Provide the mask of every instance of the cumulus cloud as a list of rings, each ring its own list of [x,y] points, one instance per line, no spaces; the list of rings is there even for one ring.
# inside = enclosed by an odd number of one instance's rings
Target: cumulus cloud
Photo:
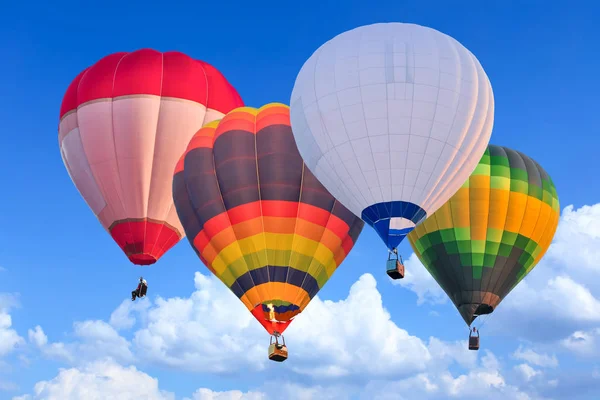
[[[430,368],[439,368],[456,363],[467,367],[475,364],[476,354],[468,351],[466,342],[447,343],[432,337],[426,342],[397,326],[384,307],[374,277],[365,273],[350,289],[347,298],[338,301],[322,300],[317,296],[312,301],[303,314],[298,317],[286,332],[287,343],[293,363],[286,364],[283,368],[290,368],[294,373],[317,379],[342,378],[364,380],[374,377],[400,378]],[[119,326],[131,326],[132,321],[141,316],[141,325],[133,335],[134,350],[144,361],[191,371],[235,374],[239,371],[261,371],[274,366],[266,357],[268,335],[233,294],[215,278],[196,273],[195,278],[196,291],[188,298],[159,299],[151,306],[133,311],[123,304],[117,314],[113,313],[112,322],[118,321]]]
[[[540,371],[536,370],[525,362],[514,367],[515,370],[523,377],[525,381],[530,381],[536,376],[540,375],[541,373]]]
[[[261,370],[267,366],[266,348],[268,337],[262,328],[239,300],[216,278],[195,273],[195,290],[189,298],[174,298],[166,299],[158,298],[155,304],[143,310],[137,309],[130,312],[142,316],[143,324],[134,334],[133,343],[144,360],[170,367],[185,369],[196,372],[209,372],[232,373],[242,369]]]
[[[239,390],[223,391],[220,392],[205,388],[200,388],[193,394],[191,398],[184,398],[184,400],[266,400],[268,396],[264,393],[260,392],[247,392],[245,393]]]
[[[274,366],[267,358],[268,335],[236,297],[216,278],[195,273],[195,291],[187,298],[158,299],[153,304],[148,298],[143,306],[124,302],[111,315],[110,324],[102,321],[75,322],[73,336],[77,339],[69,343],[50,342],[40,326],[29,330],[29,341],[47,357],[78,364],[104,355],[124,363],[135,361],[196,372],[236,374],[240,371],[261,371]],[[317,379],[340,378],[367,380],[371,378],[400,378],[432,368],[444,368],[455,363],[467,368],[476,364],[476,354],[467,350],[466,342],[448,343],[435,338],[424,341],[396,325],[385,308],[375,280],[371,274],[364,274],[350,289],[347,298],[338,301],[322,300],[317,296],[286,332],[287,343],[294,362],[283,365],[294,373]],[[136,326],[130,343],[116,330],[130,328]]]
[[[540,367],[548,367],[555,368],[559,365],[557,357],[554,355],[551,356],[547,354],[537,352],[531,349],[524,349],[523,346],[519,346],[512,356],[515,359],[524,361],[530,364]]]
[[[46,356],[74,363],[75,367],[63,370],[54,379],[37,383],[29,399],[77,398],[82,393],[91,393],[91,399],[129,391],[117,377],[127,373],[132,379],[145,379],[149,386],[147,398],[166,399],[173,395],[160,390],[154,379],[133,367],[123,367],[134,359],[141,365],[153,364],[183,370],[208,373],[228,373],[235,377],[241,372],[263,376],[275,373],[282,377],[277,385],[266,383],[250,390],[215,391],[206,387],[197,390],[189,399],[268,400],[282,398],[291,399],[345,399],[349,398],[380,399],[416,398],[432,400],[482,395],[489,399],[536,399],[535,392],[518,386],[519,382],[529,383],[542,376],[541,368],[558,366],[556,356],[518,347],[512,358],[524,362],[503,372],[500,362],[491,352],[468,352],[466,341],[448,342],[432,337],[426,340],[413,336],[395,324],[384,306],[374,277],[365,273],[350,289],[346,298],[338,301],[315,299],[286,332],[291,362],[275,365],[266,358],[268,336],[235,296],[214,277],[195,273],[195,291],[188,297],[151,300],[146,299],[138,303],[124,302],[110,316],[110,323],[97,320],[78,322],[73,325],[73,341],[68,343],[50,341],[41,327],[37,326],[28,332],[29,342]],[[109,360],[97,358],[108,354],[114,356]],[[131,342],[120,335],[128,333]]]
[[[13,308],[18,306],[18,299],[16,295],[5,293],[0,293],[0,357],[5,356],[15,350],[20,345],[24,344],[24,340],[12,327],[12,318],[9,312]]]
[[[560,264],[564,264],[567,269],[575,276],[580,277],[588,277],[588,273],[597,278],[600,277],[600,265],[597,263],[600,258],[600,248],[598,245],[600,242],[600,203],[590,206],[584,206],[578,209],[574,209],[573,205],[566,206],[561,215],[560,226],[555,235],[554,243],[548,252],[547,257],[552,259]]]
[[[160,400],[174,400],[175,396],[171,393],[160,390],[158,384],[158,380],[138,370],[134,366],[124,367],[109,359],[92,362],[81,368],[60,369],[59,374],[53,379],[36,383],[32,394],[25,395],[13,398],[13,400],[32,400],[36,399],[53,400],[77,400],[81,399],[92,400],[103,400],[107,399],[124,400],[135,399]]]
[[[508,383],[500,371],[500,364],[492,352],[487,352],[468,373],[455,375],[447,371],[426,371],[400,380],[390,381],[375,380],[365,385],[348,382],[343,384],[313,385],[304,385],[293,382],[283,375],[277,383],[268,382],[257,388],[249,391],[234,390],[224,391],[214,391],[208,388],[200,388],[189,397],[184,397],[183,400],[275,400],[283,398],[290,400],[333,400],[354,398],[365,399],[412,399],[437,400],[470,396],[482,396],[488,399],[528,399],[532,398],[514,386]],[[160,389],[158,380],[132,366],[124,367],[109,359],[95,361],[77,368],[61,369],[56,378],[36,383],[32,393],[13,398],[13,400],[29,400],[42,399],[49,400],[92,399],[119,399],[142,398],[152,400],[170,400],[175,398],[174,394]]]
[[[600,266],[596,261],[600,255],[600,203],[592,206],[584,206],[578,209],[568,205],[563,211],[554,240],[543,260],[515,289],[496,310],[488,326],[501,331],[512,331],[529,340],[558,341],[578,331],[587,331],[600,326]]]
[[[417,296],[417,304],[421,305],[425,303],[436,304],[443,304],[449,302],[448,298],[446,294],[432,277],[418,258],[414,252],[405,262],[405,277],[400,280],[393,280],[392,283],[406,288],[414,292]]]
[[[43,355],[49,358],[65,361],[71,363],[83,363],[91,359],[95,359],[101,357],[110,357],[125,362],[133,361],[133,355],[130,349],[130,343],[124,338],[110,325],[104,321],[96,320],[94,321],[75,322],[74,327],[74,334],[76,341],[70,343],[56,342],[49,343],[47,335],[40,326],[28,330],[28,336],[29,342],[39,349]]]
[[[452,398],[463,398],[470,396],[481,397],[492,400],[517,399],[525,400],[533,398],[515,386],[508,383],[500,370],[500,364],[495,356],[491,352],[486,351],[480,362],[465,374],[454,375],[448,371],[430,372],[424,372],[396,382],[373,382],[368,385],[360,396],[362,399],[385,400],[407,400],[411,399],[438,400]]]
[[[582,357],[597,358],[600,354],[600,327],[586,331],[576,331],[566,338],[561,341],[561,344],[566,348],[572,351]]]
[[[336,302],[315,298],[307,308],[305,312],[288,330],[290,339],[293,338],[294,370],[299,373],[307,374],[316,377],[365,376],[396,376],[422,370],[428,365],[432,357],[427,345],[418,338],[409,334],[406,330],[400,328],[391,320],[390,315],[383,306],[381,296],[376,287],[376,281],[372,275],[364,274],[351,288],[347,298]]]

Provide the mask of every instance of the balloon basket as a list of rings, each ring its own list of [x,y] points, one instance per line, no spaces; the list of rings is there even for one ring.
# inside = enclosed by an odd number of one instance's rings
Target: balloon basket
[[[280,334],[276,334],[271,337],[268,352],[269,359],[276,362],[281,362],[285,361],[288,357],[288,351],[287,347],[285,343],[285,339]],[[279,336],[282,340],[282,343],[279,343]],[[273,343],[273,338],[275,340]]]
[[[389,277],[394,280],[403,279],[405,275],[405,268],[401,257],[399,256],[395,259],[391,258],[391,252],[386,263],[386,272]]]
[[[480,344],[480,339],[479,334],[477,331],[477,336],[475,336],[470,333],[469,338],[468,350],[472,350],[476,351],[479,350]]]

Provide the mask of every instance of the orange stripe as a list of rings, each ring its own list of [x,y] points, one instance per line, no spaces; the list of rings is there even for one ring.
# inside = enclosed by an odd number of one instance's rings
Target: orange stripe
[[[216,120],[204,125],[201,129],[196,132],[190,141],[186,149],[186,153],[193,149],[197,147],[207,147],[212,148],[213,139],[215,134],[216,129],[219,124],[220,120]],[[204,139],[200,138],[210,138],[210,145],[206,146]]]
[[[259,113],[256,120],[256,130],[257,132],[266,127],[272,125],[283,125],[290,126],[290,120],[289,109],[285,109],[282,107],[273,107]]]
[[[293,229],[289,232],[291,222],[284,221],[287,218],[296,220],[300,229],[297,233],[307,238],[321,242],[320,237],[314,237],[314,225],[320,226],[327,229],[341,240],[347,236],[349,229],[348,225],[341,219],[320,208],[308,204],[283,201],[262,201],[265,227],[263,231],[278,233],[294,233]],[[201,253],[209,242],[204,240],[207,237],[214,238],[221,232],[228,229],[233,225],[237,231],[238,225],[261,216],[260,207],[260,202],[253,202],[238,206],[228,211],[217,215],[206,222],[197,237],[193,239],[194,245]],[[244,226],[240,228],[240,232],[245,232],[248,228]],[[301,224],[303,220],[315,225]],[[257,235],[260,231],[252,233]],[[332,243],[330,239],[327,243]],[[347,253],[350,249],[345,249]],[[248,226],[256,226],[252,224]]]
[[[225,115],[219,124],[216,130],[215,135],[215,140],[223,134],[232,130],[241,130],[246,131],[251,133],[255,133],[255,116],[247,111],[242,109],[236,109]]]
[[[205,134],[199,135],[194,136],[191,140],[185,153],[186,154],[195,149],[199,148],[203,148],[212,149],[214,142],[213,136],[208,136],[205,131]],[[214,129],[210,129],[214,132]]]
[[[249,310],[253,310],[256,305],[261,304],[265,301],[275,299],[289,302],[295,304],[295,301],[300,300],[300,304],[296,304],[300,307],[300,311],[304,309],[310,300],[308,293],[303,289],[299,287],[285,283],[277,282],[269,282],[250,288],[240,299],[246,306]],[[260,294],[261,289],[270,298],[264,298]]]

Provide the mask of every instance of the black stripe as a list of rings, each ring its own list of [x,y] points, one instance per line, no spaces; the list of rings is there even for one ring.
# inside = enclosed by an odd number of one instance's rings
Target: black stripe
[[[303,289],[308,293],[310,300],[318,293],[319,287],[316,279],[306,272],[291,267],[283,266],[273,266],[270,265],[251,270],[240,276],[234,283],[231,288],[235,295],[240,298],[248,291],[254,287],[266,283],[273,282],[286,283]]]
[[[297,202],[300,197],[303,162],[296,147],[290,126],[280,124],[267,126],[256,133],[256,152],[260,182],[260,194],[262,200],[277,200]]]
[[[219,185],[220,190],[226,209],[229,210],[237,206],[253,202],[259,200],[257,171],[255,149],[255,138],[252,132],[240,130],[231,130],[222,134],[215,140],[213,153],[215,170]]]

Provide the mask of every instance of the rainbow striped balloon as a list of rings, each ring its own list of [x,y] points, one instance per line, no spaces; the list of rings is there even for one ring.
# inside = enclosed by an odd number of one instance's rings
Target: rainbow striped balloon
[[[223,119],[209,123],[196,133],[176,167],[173,185],[173,196],[178,215],[191,245],[204,263],[248,308],[270,334],[282,333],[296,315],[300,313],[331,277],[353,247],[363,227],[364,223],[335,199],[306,167],[297,149],[290,125],[289,107],[273,102],[258,109],[247,107],[237,108],[225,115]]]

